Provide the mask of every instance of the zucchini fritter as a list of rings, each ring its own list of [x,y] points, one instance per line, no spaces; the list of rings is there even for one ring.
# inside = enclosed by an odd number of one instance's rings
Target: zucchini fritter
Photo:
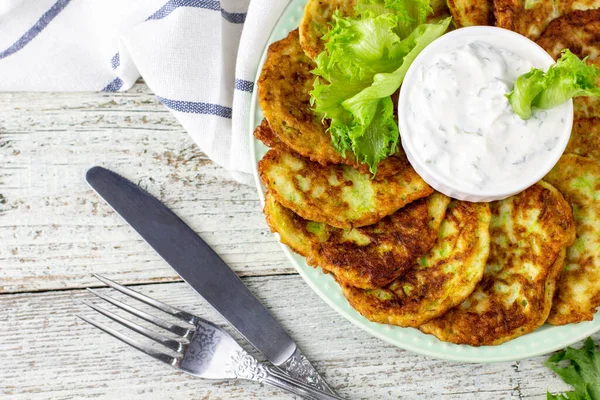
[[[600,304],[600,162],[575,155],[564,155],[553,169],[544,179],[554,185],[562,192],[573,207],[577,237],[574,244],[567,249],[567,256],[564,269],[557,285],[557,291],[548,322],[554,325],[562,325],[570,323],[592,320],[597,308]]]
[[[473,290],[482,277],[489,252],[490,238],[488,230],[491,216],[489,205],[485,203],[470,203],[455,200],[451,203],[441,224],[435,245],[416,265],[385,288],[369,290],[359,289],[346,284],[341,285],[344,293],[351,305],[367,318],[375,322],[404,326],[417,327],[426,322],[443,314],[452,307],[462,302]]]
[[[276,200],[305,219],[324,223],[341,228],[351,228],[373,224],[415,200],[428,196],[433,191],[414,170],[405,159],[402,171],[384,180],[372,180],[370,176],[346,165],[337,165],[323,166],[289,152],[275,150],[271,150],[259,161],[258,168],[262,182]]]
[[[449,198],[439,193],[434,194],[425,199],[418,200],[371,226],[351,229],[338,229],[325,224],[305,220],[277,202],[273,196],[267,192],[264,211],[272,231],[279,233],[281,241],[296,252],[306,257],[309,265],[318,266],[334,274],[339,282],[363,288],[372,288],[384,286],[402,274],[434,245],[437,233],[449,202]]]
[[[575,120],[579,119],[586,118],[600,117],[600,98],[581,96],[573,98],[574,114]]]
[[[559,59],[562,49],[569,49],[576,55],[581,58],[588,57],[590,61],[595,63],[600,53],[600,9],[576,11],[566,14],[554,20],[550,23],[545,31],[536,42],[550,54],[555,59]]]
[[[542,34],[553,20],[578,10],[593,10],[600,7],[600,1],[596,0],[498,0],[494,0],[494,13],[496,21],[496,26],[514,31],[523,35],[533,40],[537,40]]]
[[[543,181],[516,195],[490,204],[492,215],[490,226],[491,247],[483,278],[474,291],[465,301],[442,316],[419,327],[425,333],[432,334],[444,341],[475,346],[500,344],[534,330],[545,322],[550,311],[557,281],[563,265],[566,247],[572,243],[575,237],[574,221],[570,206],[557,189]]]
[[[295,153],[324,165],[331,164],[345,164],[353,166],[366,174],[370,172],[367,164],[358,162],[352,153],[348,151],[344,156],[336,151],[331,142],[331,137],[321,119],[314,113],[310,104],[310,95],[315,77],[310,71],[315,68],[314,62],[304,54],[298,40],[298,29],[289,34],[286,38],[274,43],[269,46],[267,57],[258,82],[258,96],[260,106],[276,138]],[[381,161],[378,166],[377,177],[384,178],[395,174],[403,168],[403,161],[394,155]]]
[[[493,25],[494,21],[493,6],[493,0],[448,0],[448,5],[455,24],[457,28],[481,25]]]
[[[536,42],[554,58],[558,59],[563,49],[567,48],[580,58],[588,57],[588,64],[594,63],[600,66],[600,20],[600,10],[575,11],[560,17],[552,21],[546,30]],[[600,117],[600,98],[580,96],[573,99],[574,105],[574,114],[576,119]],[[600,0],[595,0],[577,5],[586,8],[596,8],[600,6]]]
[[[313,60],[325,49],[324,43],[321,39],[331,28],[330,24],[335,10],[339,10],[341,16],[353,15],[356,0],[308,0],[303,16],[299,26],[299,40],[305,54]]]
[[[335,164],[343,162],[345,158],[336,151],[331,144],[331,139],[320,119],[311,109],[310,100],[310,95],[315,77],[310,71],[315,68],[315,64],[309,58],[305,56],[298,42],[298,31],[294,30],[285,38],[270,45],[268,50],[267,57],[258,82],[258,92],[259,104],[275,135],[295,152],[314,161]]]
[[[272,149],[286,150],[286,146],[276,137],[269,125],[268,121],[264,118],[259,125],[255,129],[253,134],[256,139],[260,140],[263,144]]]
[[[381,162],[378,166],[377,174],[372,178],[375,180],[383,180],[398,173],[400,171],[405,168],[406,161],[403,151],[398,150],[394,156],[389,157]],[[255,128],[254,137],[270,148],[285,151],[292,152],[294,151],[287,146],[275,135],[266,119],[263,119],[260,125]],[[368,167],[364,163],[358,170],[362,173],[369,174]]]
[[[593,117],[591,118],[582,118],[574,120],[571,134],[565,153],[575,154],[593,159],[600,162],[600,117]]]
[[[494,0],[494,14],[496,22],[496,26],[514,31],[523,35],[535,41],[544,31],[550,22],[560,15],[557,1],[551,0],[539,0],[535,1],[523,0]]]

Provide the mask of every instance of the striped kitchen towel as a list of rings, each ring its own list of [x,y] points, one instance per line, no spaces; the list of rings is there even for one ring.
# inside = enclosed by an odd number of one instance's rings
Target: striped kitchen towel
[[[172,112],[203,151],[213,160],[228,170],[236,180],[250,185],[252,165],[250,157],[247,124],[257,64],[272,28],[289,0],[216,0],[0,0],[0,91],[127,91],[141,75],[160,101]]]

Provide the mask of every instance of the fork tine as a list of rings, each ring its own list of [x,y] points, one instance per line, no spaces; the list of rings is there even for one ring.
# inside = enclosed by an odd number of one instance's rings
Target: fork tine
[[[127,344],[154,358],[165,363],[177,368],[180,359],[168,355],[159,351],[157,351],[150,346],[146,345],[128,337],[125,335],[109,327],[80,315],[77,315],[77,317]]]
[[[169,314],[179,318],[189,323],[193,324],[197,317],[189,313],[166,304],[130,289],[102,276],[95,274],[91,274],[96,278],[110,287],[138,300]]]
[[[98,292],[93,289],[87,288],[89,292],[114,305],[136,316],[154,324],[179,336],[186,337],[195,329],[192,328],[186,328],[172,324],[145,312],[128,305],[107,295]]]
[[[123,318],[116,314],[109,311],[104,308],[82,300],[84,304],[105,316],[132,330],[153,340],[176,352],[182,352],[184,343],[153,331]]]

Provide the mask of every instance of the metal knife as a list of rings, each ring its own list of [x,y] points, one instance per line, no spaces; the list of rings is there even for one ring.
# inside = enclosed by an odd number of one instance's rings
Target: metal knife
[[[273,364],[294,378],[328,392],[335,394],[306,358],[284,329],[250,291],[230,268],[188,225],[157,199],[128,180],[113,172],[101,167],[93,167],[87,171],[86,179],[90,186],[189,284],[195,290],[209,303],[251,344]]]

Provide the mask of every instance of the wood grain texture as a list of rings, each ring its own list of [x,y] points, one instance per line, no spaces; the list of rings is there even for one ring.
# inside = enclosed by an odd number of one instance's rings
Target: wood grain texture
[[[78,301],[82,299],[94,300],[92,295],[82,290],[6,295],[0,296],[0,305],[5,323],[0,325],[0,353],[3,357],[0,379],[0,397],[14,399],[118,398],[129,399],[286,399],[291,397],[276,390],[249,382],[204,381],[184,375],[132,349],[75,318],[76,313],[106,321]],[[400,397],[410,399],[516,399],[543,398],[546,389],[563,390],[567,387],[542,365],[546,356],[520,362],[481,365],[454,363],[430,359],[391,346],[357,329],[322,302],[303,282],[299,276],[289,276],[245,278],[245,282],[291,334],[318,369],[333,386],[350,399],[391,399]],[[164,283],[135,287],[141,292],[221,324],[221,318],[184,283]]]
[[[89,273],[96,271],[109,273],[122,282],[133,283],[177,280],[177,276],[146,243],[87,186],[83,178],[88,167],[99,165],[112,169],[140,185],[165,203],[187,222],[243,277],[294,272],[266,226],[255,189],[235,182],[226,171],[209,161],[171,115],[155,98],[144,84],[137,84],[130,92],[122,94],[77,93],[49,94],[30,93],[0,94],[0,266],[0,293],[84,287],[93,283]]]
[[[87,168],[101,164],[136,182],[163,201],[214,247],[290,332],[306,354],[334,387],[351,399],[543,399],[546,389],[556,391],[568,388],[542,365],[545,356],[519,362],[484,365],[443,362],[407,352],[385,343],[356,328],[321,301],[296,274],[266,226],[254,188],[236,184],[227,173],[206,158],[165,108],[161,106],[143,83],[126,93],[115,94],[97,93],[0,93],[0,398],[23,400],[36,399],[287,399],[291,397],[276,390],[249,382],[204,381],[181,374],[118,342],[74,317],[75,313],[94,314],[78,301],[92,296],[80,288],[99,285],[90,275],[94,271],[124,283],[135,283],[140,291],[221,324],[221,318],[183,283],[168,283],[179,280],[171,268],[88,187],[83,179]]]

